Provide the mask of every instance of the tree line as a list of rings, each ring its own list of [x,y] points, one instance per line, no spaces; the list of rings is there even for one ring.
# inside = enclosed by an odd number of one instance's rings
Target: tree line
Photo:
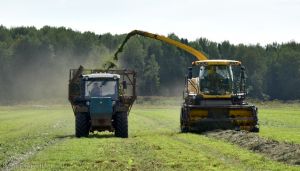
[[[91,32],[86,32],[82,33],[65,27],[55,27],[45,26],[39,30],[34,27],[22,27],[8,28],[0,25],[0,103],[14,103],[47,99],[67,98],[68,72],[70,68],[77,68],[80,64],[87,68],[101,68],[105,61],[110,60],[114,53],[125,37],[127,35],[113,35],[109,33],[99,35]],[[300,44],[293,41],[281,44],[277,43],[273,43],[263,46],[258,44],[254,45],[246,45],[242,44],[234,45],[228,41],[224,41],[219,43],[211,41],[205,38],[199,38],[194,41],[190,41],[180,38],[176,34],[171,34],[167,37],[180,41],[191,46],[207,55],[209,59],[231,59],[241,61],[246,68],[247,74],[247,87],[250,97],[259,99],[268,100],[278,99],[281,100],[295,100],[300,98],[300,89],[298,88],[300,84]],[[118,63],[118,68],[125,68],[137,70],[138,76],[138,91],[139,95],[148,96],[177,96],[182,94],[184,83],[184,79],[187,69],[196,58],[185,52],[177,48],[156,40],[136,36],[129,41],[120,55]]]

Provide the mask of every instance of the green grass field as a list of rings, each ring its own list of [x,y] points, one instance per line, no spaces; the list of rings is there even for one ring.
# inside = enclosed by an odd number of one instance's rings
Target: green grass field
[[[115,138],[112,133],[107,132],[91,135],[87,138],[81,138],[79,139],[74,137],[74,117],[70,106],[32,106],[0,107],[0,165],[2,169],[15,170],[125,170],[300,170],[300,166],[293,166],[274,161],[261,154],[250,151],[224,141],[203,135],[190,133],[186,134],[179,133],[179,106],[167,106],[143,105],[139,104],[134,106],[129,117],[129,139]],[[260,125],[261,131],[259,135],[263,137],[291,143],[300,144],[300,105],[287,105],[281,104],[280,107],[276,106],[260,105],[259,112]]]

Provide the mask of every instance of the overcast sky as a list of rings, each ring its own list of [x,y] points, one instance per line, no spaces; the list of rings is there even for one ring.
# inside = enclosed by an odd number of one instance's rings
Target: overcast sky
[[[126,33],[134,29],[138,29],[164,35],[174,33],[182,38],[188,38],[190,41],[200,37],[205,37],[210,40],[219,42],[227,40],[235,44],[241,43],[250,44],[254,44],[259,43],[263,45],[274,42],[287,42],[293,40],[300,42],[300,0],[84,0],[0,0],[0,24],[7,27],[24,26],[35,26],[39,28],[45,25],[56,26],[63,26],[71,28],[78,31],[92,31],[98,34],[110,32],[114,34]]]

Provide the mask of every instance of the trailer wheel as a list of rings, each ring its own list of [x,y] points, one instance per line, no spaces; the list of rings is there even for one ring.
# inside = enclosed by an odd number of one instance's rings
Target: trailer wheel
[[[79,138],[80,137],[87,137],[89,135],[90,127],[90,122],[89,117],[87,113],[79,113],[81,112],[77,113],[75,117],[76,117],[75,122],[75,136]]]
[[[253,127],[255,128],[251,128],[253,129],[249,132],[253,132],[258,133],[259,132],[259,128],[257,127]]]
[[[185,111],[182,107],[180,117],[180,128],[182,133],[186,133],[190,131],[188,126],[186,124],[187,120],[187,116]]]
[[[116,113],[115,117],[114,118],[115,134],[116,137],[127,138],[128,138],[128,116],[126,112],[119,112],[121,113]]]

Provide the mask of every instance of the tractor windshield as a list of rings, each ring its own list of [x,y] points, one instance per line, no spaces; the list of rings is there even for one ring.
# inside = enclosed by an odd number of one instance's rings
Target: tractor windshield
[[[117,97],[117,81],[115,80],[98,80],[96,81],[86,81],[85,94],[85,96],[90,97],[110,97],[114,99],[118,98]]]
[[[201,65],[199,74],[200,82],[200,90],[203,94],[208,95],[227,95],[232,93],[232,87],[233,77],[232,70],[230,65],[210,65],[206,66],[202,66]]]

